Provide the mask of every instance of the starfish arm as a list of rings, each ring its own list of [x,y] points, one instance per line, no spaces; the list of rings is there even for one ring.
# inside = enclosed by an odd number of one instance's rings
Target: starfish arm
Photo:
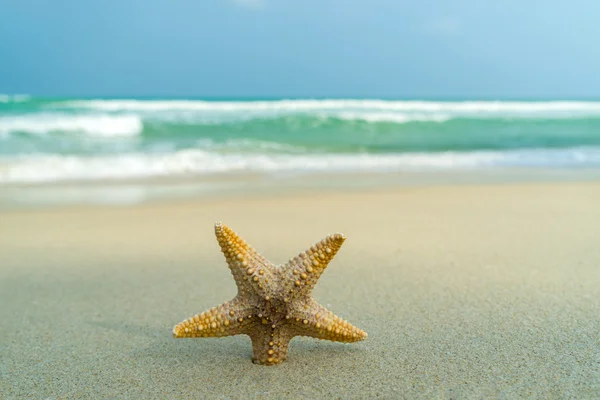
[[[252,343],[253,351],[253,355],[252,359],[255,364],[272,365],[283,362],[287,357],[289,343],[292,337],[287,327],[279,328],[271,328],[268,326],[262,326],[257,324],[253,330],[249,333]]]
[[[294,327],[294,334],[298,336],[304,336],[333,341],[350,343],[365,340],[368,335],[362,330],[345,321],[315,301],[311,299],[306,306],[290,312],[289,319]]]
[[[215,233],[219,244],[228,264],[237,286],[240,294],[247,293],[252,294],[264,295],[265,290],[264,286],[273,285],[275,281],[274,278],[274,266],[261,255],[257,252],[234,232],[224,224],[217,222],[215,225]]]
[[[294,297],[308,296],[314,287],[319,278],[339,250],[346,238],[343,234],[337,233],[328,236],[315,244],[311,247],[290,260],[282,266],[281,271],[286,292],[293,293]]]
[[[224,303],[200,314],[189,318],[176,325],[173,329],[173,337],[178,338],[213,337],[222,337],[248,333],[255,324],[256,319],[248,318],[252,313],[255,308],[237,297],[231,301]]]

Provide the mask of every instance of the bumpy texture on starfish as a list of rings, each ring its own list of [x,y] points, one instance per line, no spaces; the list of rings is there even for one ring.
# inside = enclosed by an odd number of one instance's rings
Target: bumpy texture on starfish
[[[177,338],[206,337],[220,337],[244,334],[250,336],[253,348],[253,362],[266,365],[274,365],[286,360],[289,342],[295,336],[306,336],[340,342],[355,342],[368,338],[366,333],[338,317],[316,302],[311,295],[312,289],[345,240],[345,236],[339,233],[330,235],[282,265],[274,265],[259,254],[228,227],[219,222],[215,224],[216,237],[238,287],[238,294],[234,299],[184,321],[174,327],[173,336]]]

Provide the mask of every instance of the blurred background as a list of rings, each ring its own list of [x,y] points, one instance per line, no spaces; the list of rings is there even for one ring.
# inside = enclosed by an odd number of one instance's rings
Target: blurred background
[[[146,196],[149,187],[168,182],[196,182],[192,192],[212,190],[227,180],[233,188],[249,176],[274,183],[278,177],[317,176],[364,173],[370,177],[428,173],[507,171],[514,173],[593,170],[600,167],[600,52],[594,50],[600,29],[597,18],[600,5],[593,1],[506,1],[499,4],[476,1],[305,1],[301,3],[265,0],[161,1],[51,2],[29,0],[3,3],[0,8],[0,178],[5,202],[24,186],[43,187],[48,198],[48,184],[63,185],[57,196],[62,198],[82,184],[97,188],[118,184],[120,189],[92,197],[99,202],[123,192],[125,184],[143,185],[145,192],[132,195],[133,201]]]
[[[600,109],[600,0],[368,0],[0,0],[0,321],[0,399],[119,398],[496,399],[600,399]],[[243,335],[215,340],[176,340],[171,337],[174,324],[235,296],[235,286],[214,236],[214,222],[221,220],[274,264],[284,262],[330,232],[342,232],[349,238],[313,291],[316,300],[370,335],[367,341],[349,346],[306,338],[294,339],[287,362],[267,371],[252,363],[251,340]],[[267,303],[250,296],[238,313],[216,315],[243,333]],[[269,332],[285,339],[284,309],[278,308]],[[291,310],[310,316],[298,294],[290,294]],[[260,275],[263,259],[253,256],[247,270]],[[332,327],[325,312],[312,332]],[[317,281],[323,262],[311,275],[293,285]]]

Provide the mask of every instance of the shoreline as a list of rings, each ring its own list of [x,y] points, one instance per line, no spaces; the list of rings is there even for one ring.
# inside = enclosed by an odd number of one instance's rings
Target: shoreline
[[[293,173],[274,175],[248,174],[229,174],[201,177],[182,177],[129,180],[71,181],[34,184],[8,184],[0,186],[0,212],[9,212],[15,210],[61,208],[77,206],[131,206],[142,204],[189,201],[205,199],[224,199],[241,196],[247,197],[280,196],[324,192],[336,192],[351,193],[374,190],[392,190],[396,188],[404,188],[467,185],[489,185],[531,183],[589,182],[600,181],[600,168],[562,169],[531,168],[525,169],[510,168],[475,171],[422,171],[375,173],[342,173],[320,174]]]

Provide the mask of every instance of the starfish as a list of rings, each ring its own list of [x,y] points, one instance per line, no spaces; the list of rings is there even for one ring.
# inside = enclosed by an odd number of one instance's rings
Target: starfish
[[[238,292],[234,299],[183,321],[174,327],[173,334],[175,338],[220,337],[246,334],[251,338],[253,350],[253,363],[265,365],[274,365],[285,361],[290,340],[296,336],[306,336],[340,342],[357,342],[367,338],[367,333],[353,326],[332,313],[313,299],[311,293],[317,281],[346,239],[345,235],[338,233],[330,235],[282,265],[273,265],[224,224],[217,222],[215,226],[215,234],[238,288]]]

